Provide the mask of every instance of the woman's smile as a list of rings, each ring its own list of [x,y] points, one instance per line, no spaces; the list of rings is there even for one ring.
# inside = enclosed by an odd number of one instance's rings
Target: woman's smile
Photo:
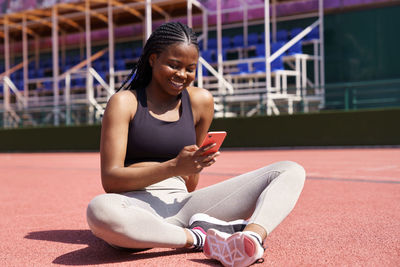
[[[186,44],[184,43],[170,46],[161,53],[157,55],[151,55],[150,60],[153,70],[153,74],[152,81],[149,86],[156,86],[166,93],[172,95],[178,94],[190,85],[194,81],[198,57],[198,51],[194,45]]]

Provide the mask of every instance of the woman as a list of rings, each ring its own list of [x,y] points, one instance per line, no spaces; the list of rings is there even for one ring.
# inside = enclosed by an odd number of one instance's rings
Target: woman
[[[207,90],[190,86],[194,82],[199,53],[197,38],[191,29],[180,23],[171,22],[161,26],[154,31],[146,43],[138,63],[128,79],[134,76],[127,88],[114,94],[109,101],[102,122],[101,145],[101,172],[102,184],[106,193],[96,197],[90,203],[87,210],[87,221],[93,233],[114,247],[140,249],[158,247],[178,248],[187,247],[202,249],[206,256],[218,260],[226,266],[247,266],[262,259],[264,251],[262,244],[267,235],[284,219],[293,208],[301,192],[305,177],[304,169],[294,162],[279,162],[208,187],[195,191],[201,170],[215,163],[219,152],[204,156],[204,152],[214,146],[199,147],[206,135],[213,118],[213,97]],[[248,223],[243,220],[249,218]]]

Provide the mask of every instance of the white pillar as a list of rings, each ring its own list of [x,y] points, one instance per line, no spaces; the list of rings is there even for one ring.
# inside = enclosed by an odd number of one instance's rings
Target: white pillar
[[[203,39],[203,50],[207,50],[208,44],[208,13],[206,9],[203,9],[202,19],[202,23]]]
[[[92,55],[91,46],[91,34],[90,13],[90,0],[86,0],[85,3],[86,8],[85,17],[85,22],[86,44],[86,54],[87,64],[86,69],[87,67],[86,78],[86,94],[87,102],[89,110],[88,119],[88,123],[91,124],[93,123],[94,108],[91,102],[94,93],[93,88],[93,77],[90,73],[89,70],[92,66],[91,61],[91,53]]]
[[[276,5],[276,0],[272,0],[272,41],[275,42],[277,41],[276,37],[277,33],[277,26]]]
[[[11,123],[9,114],[10,108],[10,91],[9,87],[7,83],[3,83],[4,94],[3,98],[4,104],[4,114],[3,112],[4,127],[10,127]],[[10,67],[9,48],[9,31],[8,18],[6,15],[4,18],[4,50],[5,68],[5,72],[8,72]],[[7,78],[10,75],[6,75]]]
[[[53,70],[53,107],[54,121],[54,125],[59,125],[59,117],[60,113],[59,102],[59,85],[58,81],[59,71],[59,53],[58,44],[59,46],[58,37],[58,21],[57,15],[58,17],[57,7],[53,5],[52,10],[52,48]]]
[[[220,78],[223,76],[223,67],[222,48],[222,27],[221,8],[221,0],[217,0],[217,57],[218,73],[220,77],[218,79],[218,84],[219,92],[225,93],[226,91],[227,90],[223,90],[222,85],[223,84]]]
[[[150,36],[152,32],[152,11],[151,0],[146,0],[146,6],[145,15],[146,13],[145,20],[145,26],[146,24],[145,31],[145,37],[144,44]]]
[[[27,108],[28,104],[28,55],[28,42],[26,26],[26,17],[24,13],[22,22],[23,26],[22,31],[22,35],[23,55],[23,80],[24,100],[23,102],[24,108]]]
[[[192,28],[192,2],[191,0],[187,0],[187,26],[191,28]]]
[[[114,34],[113,13],[111,0],[108,0],[108,30],[109,58],[109,81],[110,91],[113,92],[115,91],[115,76],[114,51]],[[112,93],[108,93],[108,98],[110,98]]]
[[[269,61],[267,60],[270,56],[270,23],[269,0],[265,0],[264,3],[264,7],[265,27],[265,62],[266,70],[265,68],[266,74],[266,103],[267,115],[271,115],[271,110],[270,103],[269,92],[271,88],[271,67]]]
[[[243,31],[244,45],[247,49],[248,43],[248,7],[247,3],[244,2],[243,19]],[[246,53],[246,58],[247,56],[247,51]]]
[[[324,47],[324,9],[323,0],[319,0],[319,36],[320,40],[319,44],[320,56],[320,79],[321,89],[320,91],[322,95],[322,107],[326,106],[325,105],[325,68]]]

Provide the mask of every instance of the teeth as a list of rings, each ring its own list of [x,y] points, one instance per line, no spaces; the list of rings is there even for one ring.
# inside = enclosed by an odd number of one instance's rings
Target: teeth
[[[173,84],[178,87],[184,86],[182,85],[185,83],[182,83],[176,82],[171,80],[172,84]]]

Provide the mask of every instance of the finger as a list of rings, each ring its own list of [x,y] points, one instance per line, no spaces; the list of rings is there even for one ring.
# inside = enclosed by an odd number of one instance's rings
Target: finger
[[[198,146],[196,145],[188,145],[190,146],[185,146],[184,149],[190,151],[195,151],[199,150]]]
[[[208,167],[212,165],[216,162],[216,159],[215,158],[213,159],[212,160],[205,163],[204,162],[206,168],[207,167]]]
[[[201,153],[205,152],[215,146],[216,146],[216,143],[211,143],[211,144],[204,146],[200,147],[200,149],[198,149],[202,152]]]
[[[218,150],[217,152],[207,155],[203,156],[202,162],[208,162],[214,159],[220,155],[220,153]]]

